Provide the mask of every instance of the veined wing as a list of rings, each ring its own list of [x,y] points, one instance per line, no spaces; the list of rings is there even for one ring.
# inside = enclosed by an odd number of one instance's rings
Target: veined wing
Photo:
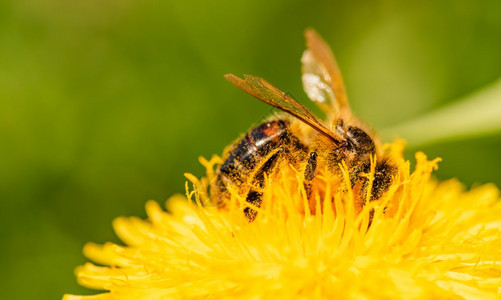
[[[305,30],[306,43],[307,47],[301,59],[302,65],[302,78],[304,90],[312,100],[320,106],[324,111],[329,112],[333,109],[336,111],[343,110],[349,110],[349,106],[343,81],[339,68],[330,48],[320,36],[312,29]]]
[[[339,144],[343,141],[343,137],[331,131],[316,118],[307,108],[288,96],[283,92],[266,81],[264,79],[250,75],[244,75],[244,80],[232,74],[226,74],[225,78],[233,84],[258,99],[270,105],[288,113],[296,117],[316,130],[330,138],[334,143]]]

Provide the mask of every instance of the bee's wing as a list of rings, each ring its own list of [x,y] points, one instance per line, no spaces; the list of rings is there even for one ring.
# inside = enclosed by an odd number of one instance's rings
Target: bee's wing
[[[327,136],[337,144],[341,143],[343,139],[341,136],[333,132],[323,125],[310,111],[295,100],[291,98],[277,88],[261,78],[250,75],[244,75],[244,80],[232,74],[226,74],[225,78],[233,84],[251,95],[264,102],[296,117],[310,126],[319,132]]]
[[[346,110],[349,111],[349,107],[342,77],[339,68],[330,48],[320,36],[312,29],[307,29],[305,32],[306,43],[307,47],[301,59],[302,65],[302,75],[303,87],[308,96],[312,100],[321,108],[326,112]]]

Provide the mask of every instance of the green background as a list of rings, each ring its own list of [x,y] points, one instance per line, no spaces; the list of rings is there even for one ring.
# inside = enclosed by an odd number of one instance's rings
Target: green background
[[[197,156],[210,157],[270,113],[270,109],[226,82],[221,75],[231,72],[237,74],[249,73],[263,77],[304,102],[306,97],[301,88],[299,59],[304,48],[303,30],[310,26],[316,28],[332,46],[342,69],[354,111],[376,128],[385,128],[434,110],[497,79],[501,74],[501,5],[499,1],[271,1],[267,0],[225,1],[165,1],[99,0],[75,1],[53,0],[8,0],[0,2],[0,286],[3,299],[55,299],[66,293],[94,293],[77,285],[73,272],[76,266],[85,262],[80,250],[86,241],[117,241],[111,227],[112,218],[122,215],[144,216],[144,201],[154,199],[162,203],[171,195],[184,191],[184,172],[204,175]],[[445,158],[436,176],[442,179],[457,177],[468,185],[489,182],[501,185],[501,135],[493,134],[470,139],[436,143],[421,149],[431,155]],[[409,148],[409,159],[412,152],[421,148]]]

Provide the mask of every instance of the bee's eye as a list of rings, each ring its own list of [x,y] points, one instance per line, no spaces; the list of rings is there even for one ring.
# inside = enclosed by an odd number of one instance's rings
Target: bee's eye
[[[348,147],[360,154],[369,153],[375,153],[375,145],[372,139],[366,132],[359,128],[355,127],[349,127],[347,132],[348,142]]]

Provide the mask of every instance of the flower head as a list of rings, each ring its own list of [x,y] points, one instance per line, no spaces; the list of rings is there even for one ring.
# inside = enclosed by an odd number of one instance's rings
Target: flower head
[[[108,291],[90,299],[235,298],[327,298],[346,299],[403,298],[407,299],[442,298],[495,299],[500,296],[501,275],[501,205],[497,188],[492,185],[483,185],[466,192],[458,181],[452,180],[439,183],[429,177],[437,165],[438,159],[429,161],[423,153],[417,153],[415,170],[410,172],[410,162],[403,160],[401,143],[397,142],[387,149],[398,168],[391,187],[379,200],[357,205],[347,174],[340,180],[318,175],[310,202],[306,200],[300,173],[288,166],[281,167],[279,173],[266,179],[263,204],[258,210],[258,217],[251,223],[241,214],[244,200],[236,192],[224,210],[211,205],[218,199],[211,199],[206,187],[214,175],[213,169],[219,158],[201,162],[207,167],[207,176],[200,180],[188,174],[194,189],[187,188],[187,196],[175,196],[167,201],[167,213],[154,201],[146,203],[148,220],[121,217],[115,220],[113,227],[126,246],[109,243],[103,245],[87,244],[84,249],[85,255],[102,266],[88,263],[75,270],[79,281],[84,286]],[[66,299],[84,299],[88,297],[65,295]]]

